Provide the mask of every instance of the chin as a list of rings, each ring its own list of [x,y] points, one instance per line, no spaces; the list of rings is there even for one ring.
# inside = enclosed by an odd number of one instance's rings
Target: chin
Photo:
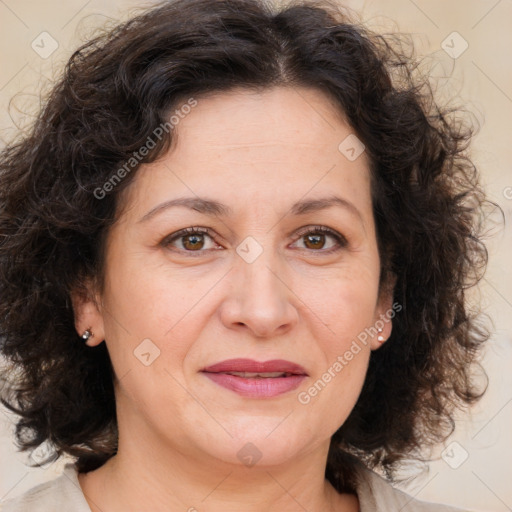
[[[243,465],[248,467],[259,466],[276,466],[285,464],[291,460],[304,454],[320,444],[320,440],[311,438],[305,428],[301,431],[295,431],[286,424],[289,419],[283,420],[285,416],[278,418],[265,418],[257,424],[253,422],[245,422],[243,426],[239,425],[237,431],[226,428],[233,437],[229,439],[227,434],[222,436],[222,439],[208,440],[203,447],[205,451],[209,452],[212,456],[229,464]]]

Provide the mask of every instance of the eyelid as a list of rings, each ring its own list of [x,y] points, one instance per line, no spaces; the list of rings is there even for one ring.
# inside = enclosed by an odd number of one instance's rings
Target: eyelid
[[[338,245],[339,246],[325,250],[313,250],[303,249],[312,253],[325,254],[334,252],[349,245],[347,239],[340,233],[335,230],[323,225],[307,225],[295,232],[296,241],[306,234],[311,233],[320,233],[329,235],[337,241]],[[196,234],[206,234],[216,243],[215,238],[217,236],[212,229],[205,227],[194,226],[182,229],[165,237],[159,244],[166,247],[175,240],[187,235]],[[178,248],[177,251],[196,255],[218,249],[213,249],[194,251],[184,251]]]
[[[320,233],[329,235],[334,238],[337,242],[339,246],[329,249],[322,250],[322,249],[316,251],[312,250],[307,252],[322,254],[326,254],[334,252],[348,246],[348,242],[346,238],[340,233],[333,229],[326,226],[320,225],[308,225],[296,232],[296,235],[299,239],[306,234],[311,233]]]
[[[214,232],[209,228],[203,227],[193,226],[191,227],[185,228],[171,234],[163,238],[163,239],[160,243],[161,246],[166,247],[170,245],[174,241],[178,239],[188,235],[199,234],[207,234],[216,244],[215,239]],[[203,253],[209,251],[185,251],[176,248],[174,249],[180,252],[185,252],[188,254],[198,254]]]

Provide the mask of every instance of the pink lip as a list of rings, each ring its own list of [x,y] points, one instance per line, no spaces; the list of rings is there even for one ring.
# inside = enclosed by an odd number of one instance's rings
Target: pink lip
[[[219,385],[235,392],[242,396],[253,398],[266,398],[276,396],[290,391],[297,388],[303,380],[307,377],[307,373],[300,365],[284,360],[272,360],[264,362],[260,362],[248,359],[231,359],[206,367],[202,371],[207,377]],[[226,372],[249,372],[256,373],[279,372],[285,372],[292,375],[282,377],[268,378],[254,377],[256,378],[245,378],[229,374]]]
[[[251,372],[256,373],[281,372],[292,373],[298,375],[307,375],[307,373],[303,367],[297,364],[284,360],[272,360],[261,362],[249,359],[240,359],[234,359],[226,360],[204,368],[202,371],[211,373],[230,372]]]

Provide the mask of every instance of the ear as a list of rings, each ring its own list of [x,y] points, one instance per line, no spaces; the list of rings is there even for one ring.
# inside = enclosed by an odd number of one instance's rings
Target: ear
[[[86,330],[92,334],[84,343],[91,347],[99,345],[105,339],[104,330],[104,324],[102,311],[100,306],[101,302],[100,295],[94,291],[92,283],[89,280],[82,289],[71,292],[71,299],[73,307],[75,323],[75,328],[79,336],[82,337]]]
[[[382,346],[387,341],[391,334],[392,330],[392,319],[396,314],[396,312],[401,310],[401,305],[393,304],[394,290],[397,278],[396,275],[392,274],[381,284],[373,325],[376,332],[371,341],[371,349],[376,350]],[[382,332],[381,332],[377,329],[382,329]]]

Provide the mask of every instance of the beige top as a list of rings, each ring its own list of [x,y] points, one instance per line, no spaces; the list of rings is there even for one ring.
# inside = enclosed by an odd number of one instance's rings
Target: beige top
[[[91,512],[78,481],[77,472],[73,465],[69,463],[65,467],[62,475],[51,481],[36,486],[19,497],[0,503],[0,512],[54,512],[58,511],[73,512]],[[465,512],[449,506],[418,501],[403,492],[392,487],[387,481],[377,474],[365,468],[361,468],[357,474],[357,485],[356,490],[360,505],[360,512]]]

